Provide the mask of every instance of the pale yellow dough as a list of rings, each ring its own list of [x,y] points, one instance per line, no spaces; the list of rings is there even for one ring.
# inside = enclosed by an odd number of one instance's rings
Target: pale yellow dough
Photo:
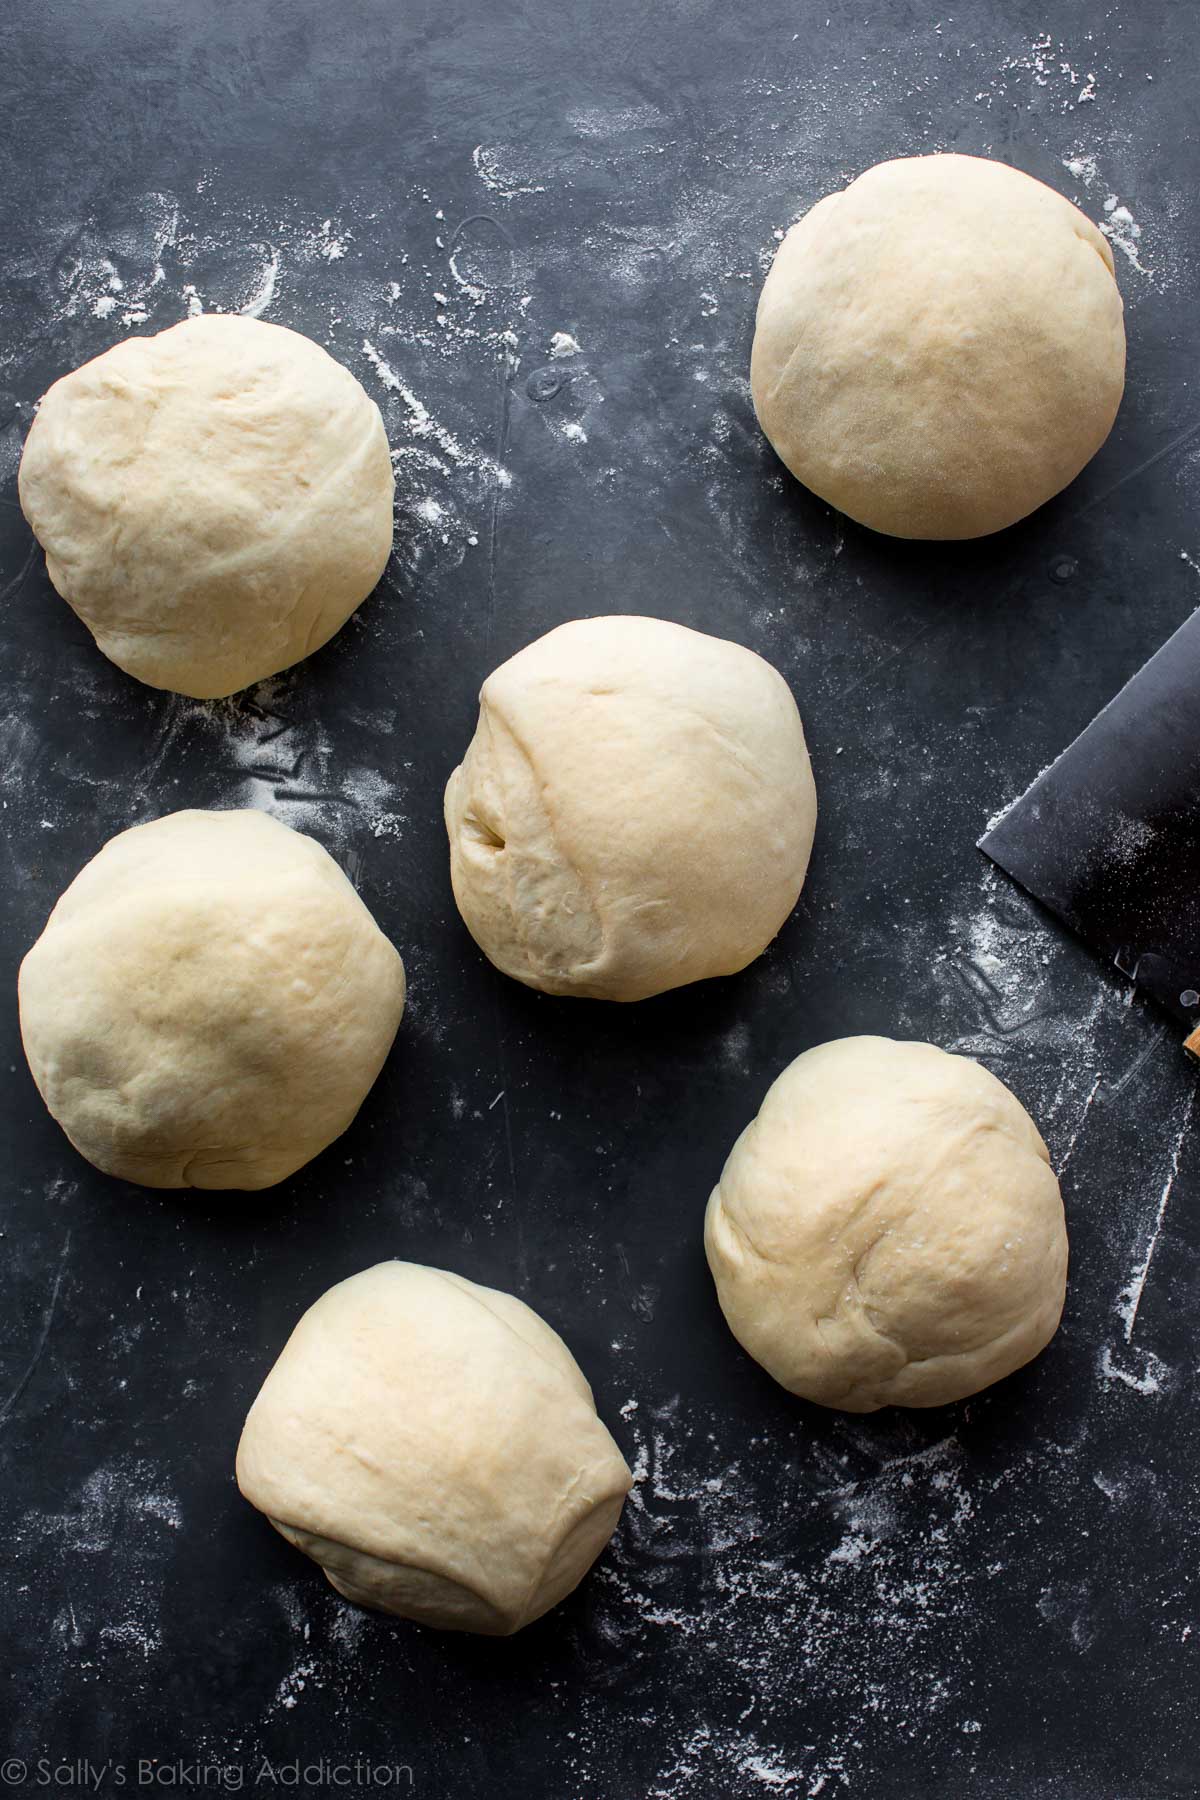
[[[397,1260],[380,1264],[331,1288],[303,1315],[250,1410],[236,1456],[240,1490],[284,1536],[320,1564],[334,1587],[352,1601],[446,1629],[506,1636],[542,1615],[574,1589],[612,1535],[631,1484],[630,1470],[596,1412],[590,1387],[561,1338],[521,1300],[447,1272]]]
[[[751,364],[751,389],[761,426],[787,468],[814,492],[861,524],[902,538],[963,539],[993,532],[1027,515],[1071,482],[1108,437],[1123,391],[1125,352],[1123,313],[1110,246],[1101,231],[1057,191],[1001,163],[956,153],[886,161],[815,205],[784,237],[760,297]]]
[[[832,1042],[799,1056],[770,1087],[757,1117],[735,1142],[707,1209],[704,1242],[722,1308],[735,1337],[785,1388],[822,1405],[866,1413],[890,1404],[929,1408],[972,1394],[1036,1357],[1056,1331],[1064,1301],[1068,1243],[1059,1188],[1041,1137],[1024,1108],[1001,1082],[977,1063],[926,1044],[860,1036]]]
[[[153,1187],[262,1189],[283,1179],[320,1152],[349,1126],[383,1064],[404,1010],[405,984],[402,961],[334,861],[317,842],[260,813],[182,811],[113,837],[67,888],[19,971],[21,1034],[31,1070],[45,1103],[80,1153],[108,1174]]]
[[[769,663],[742,646],[651,617],[611,616],[569,622],[534,642],[492,673],[482,687],[477,733],[445,793],[454,897],[476,942],[496,966],[527,985],[554,993],[631,1002],[689,982],[739,971],[763,951],[792,911],[806,875],[816,819],[816,795],[801,722],[788,684]]]
[[[27,440],[18,477],[21,506],[46,554],[49,577],[115,664],[149,685],[203,698],[224,696],[292,665],[327,642],[376,584],[391,552],[393,484],[389,447],[379,411],[353,375],[308,338],[282,327],[243,317],[219,315],[190,319],[156,336],[129,338],[56,382],[45,396]]]

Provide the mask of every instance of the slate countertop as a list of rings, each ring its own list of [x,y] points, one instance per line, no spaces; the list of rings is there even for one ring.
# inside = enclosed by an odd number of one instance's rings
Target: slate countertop
[[[14,1786],[246,1786],[352,1784],[447,1796],[946,1796],[948,1800],[1151,1800],[1199,1792],[1197,1564],[1197,1077],[1171,1029],[977,854],[976,837],[1200,601],[1194,89],[1200,18],[1185,4],[961,5],[940,20],[910,5],[510,0],[241,0],[9,1],[0,69],[0,705],[6,1180],[0,1282],[4,1691],[0,1778]],[[476,689],[493,665],[565,617],[614,610],[654,613],[751,644],[788,676],[807,725],[822,808],[812,873],[794,919],[750,971],[629,1009],[547,1000],[501,978],[470,944],[450,897],[440,793],[473,728]],[[942,148],[994,154],[1061,188],[1111,231],[1129,328],[1128,391],[1110,443],[1066,494],[998,538],[950,546],[894,543],[851,526],[789,481],[756,430],[746,380],[754,301],[778,234],[817,198],[882,157]],[[112,832],[177,806],[265,805],[331,848],[406,959],[412,1000],[393,1055],[351,1133],[295,1179],[261,1197],[153,1194],[105,1179],[77,1158],[38,1102],[19,1046],[15,969],[62,887]],[[50,587],[15,503],[18,453],[36,400],[53,378],[133,330],[158,330],[198,308],[244,309],[310,333],[353,369],[381,405],[398,461],[398,544],[382,586],[331,644],[299,669],[221,705],[152,693],[112,668]],[[1073,1260],[1062,1332],[1032,1368],[944,1412],[844,1417],[793,1402],[740,1352],[721,1323],[700,1247],[702,1208],[727,1150],[783,1063],[823,1038],[868,1030],[919,1037],[979,1056],[1031,1107],[1063,1176]],[[523,1295],[568,1338],[639,1480],[616,1543],[572,1599],[510,1643],[443,1637],[352,1609],[235,1494],[232,1459],[243,1413],[299,1311],[334,1281],[390,1254],[441,1264]]]

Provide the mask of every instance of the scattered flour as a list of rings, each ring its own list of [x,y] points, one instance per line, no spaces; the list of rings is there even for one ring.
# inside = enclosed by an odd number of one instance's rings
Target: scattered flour
[[[1110,193],[1104,201],[1103,206],[1105,217],[1098,222],[1101,230],[1140,274],[1148,275],[1152,272],[1142,264],[1139,254],[1139,246],[1142,233],[1140,225],[1135,221],[1128,207],[1121,203],[1117,195]]]
[[[660,128],[670,122],[657,107],[648,104],[607,111],[597,108],[574,109],[565,114],[568,127],[584,137],[594,139],[608,139],[622,136],[632,132]]]
[[[284,1678],[276,1692],[275,1705],[289,1711],[296,1707],[299,1699],[310,1684],[315,1682],[318,1673],[316,1664],[311,1661],[301,1661]]]
[[[1046,31],[1034,38],[1022,49],[1008,56],[1001,62],[998,75],[974,94],[975,101],[990,107],[997,102],[1008,102],[1014,79],[1027,81],[1035,92],[1041,91],[1056,110],[1067,113],[1097,100],[1098,76],[1095,69],[1085,64],[1077,67],[1065,44]]]
[[[322,222],[314,241],[319,255],[328,262],[342,260],[347,254],[349,234],[342,235],[334,232],[332,219],[326,218]]]
[[[101,1645],[135,1651],[143,1657],[148,1658],[162,1648],[162,1636],[156,1627],[142,1624],[135,1619],[128,1619],[115,1624],[100,1627],[99,1638]]]
[[[857,1563],[872,1550],[872,1540],[857,1532],[852,1531],[845,1534],[840,1543],[829,1554],[828,1559],[829,1563]]]
[[[517,171],[515,153],[503,145],[485,146],[481,144],[476,146],[472,152],[472,161],[479,179],[489,191],[505,199],[546,192],[545,184],[535,182]]]
[[[1063,167],[1078,180],[1082,181],[1085,187],[1091,187],[1098,178],[1097,160],[1094,154],[1077,151],[1063,161]]]
[[[238,310],[247,317],[261,318],[275,300],[277,292],[280,261],[279,252],[270,246],[257,288]],[[194,287],[189,298],[196,299]],[[197,298],[197,310],[201,308]],[[189,313],[193,309],[189,302]]]
[[[1127,1283],[1118,1297],[1117,1314],[1124,1328],[1124,1339],[1127,1344],[1131,1342],[1144,1292],[1159,1241],[1189,1135],[1195,1109],[1196,1089],[1190,1085],[1172,1131],[1164,1177],[1154,1214],[1145,1231],[1143,1252],[1133,1267]]]
[[[1157,1356],[1147,1351],[1140,1351],[1141,1369],[1131,1369],[1116,1361],[1114,1352],[1110,1346],[1103,1346],[1098,1363],[1098,1373],[1103,1382],[1120,1384],[1143,1396],[1150,1397],[1161,1393],[1170,1380],[1171,1372]]]
[[[748,1776],[766,1789],[806,1796],[852,1786],[878,1726],[902,1712],[915,1738],[937,1733],[968,1694],[963,1657],[989,1585],[1003,1578],[1004,1566],[980,1556],[978,1495],[1000,1483],[1041,1480],[1041,1475],[1011,1468],[985,1476],[952,1434],[929,1443],[907,1420],[892,1425],[833,1416],[815,1437],[805,1433],[802,1452],[767,1505],[738,1462],[725,1461],[707,1415],[678,1399],[656,1404],[643,1397],[621,1409],[636,1484],[621,1533],[593,1577],[600,1597],[596,1630],[618,1660],[650,1633],[655,1656],[677,1660],[708,1697],[710,1718],[738,1718],[738,1727],[707,1722],[666,1742],[647,1794],[671,1800],[680,1793],[741,1793]],[[762,1723],[747,1724],[763,1697],[781,1694],[795,1669],[803,1667],[807,1700],[848,1722],[835,1736],[785,1759]],[[672,1605],[679,1567],[701,1571],[712,1602],[698,1615]],[[749,1454],[788,1458],[788,1448],[765,1435]]]
[[[148,1660],[163,1648],[161,1610],[166,1564],[164,1537],[181,1530],[184,1521],[178,1501],[162,1484],[162,1471],[144,1458],[122,1455],[98,1466],[60,1512],[29,1512],[17,1523],[15,1535],[32,1570],[46,1560],[54,1568],[54,1579],[73,1595],[55,1623],[59,1636],[78,1656],[130,1654]],[[117,1616],[104,1616],[98,1609],[105,1594],[113,1596]],[[108,1578],[101,1584],[94,1579],[94,1566],[103,1564]],[[91,1565],[87,1578],[83,1578],[82,1564]]]
[[[385,388],[397,394],[408,412],[408,428],[415,437],[430,440],[456,465],[490,472],[499,486],[511,486],[511,473],[486,454],[466,447],[457,436],[435,420],[427,407],[401,378],[394,368],[369,339],[363,338],[361,349]]]

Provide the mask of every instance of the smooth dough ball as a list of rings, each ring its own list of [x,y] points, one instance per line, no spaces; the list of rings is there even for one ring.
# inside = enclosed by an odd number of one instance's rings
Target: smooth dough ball
[[[541,1616],[574,1589],[613,1534],[631,1483],[630,1471],[595,1409],[591,1389],[561,1338],[520,1300],[445,1271],[398,1261],[382,1263],[333,1287],[303,1315],[249,1412],[236,1457],[240,1490],[287,1539],[321,1565],[333,1586],[349,1600],[441,1628],[506,1636]]]
[[[1041,1137],[1023,1107],[1001,1082],[977,1063],[926,1044],[860,1036],[828,1043],[799,1057],[774,1081],[757,1116],[735,1143],[707,1209],[704,1243],[724,1315],[736,1338],[787,1390],[826,1406],[866,1413],[887,1405],[938,1406],[972,1394],[1025,1364],[1042,1350],[1057,1329],[1066,1290],[1067,1238],[1059,1187]]]
[[[905,538],[962,539],[994,532],[1027,515],[1071,482],[1109,435],[1123,391],[1125,352],[1123,313],[1110,246],[1096,226],[1055,190],[1005,164],[963,155],[943,154],[884,162],[816,205],[783,239],[759,300],[750,382],[760,424],[780,458],[799,480],[848,516],[878,531]]]
[[[334,861],[317,842],[256,811],[182,811],[126,831],[110,840],[67,888],[19,970],[21,1035],[34,1079],[49,1110],[81,1154],[106,1173],[147,1186],[258,1189],[277,1183],[314,1157],[349,1126],[384,1062],[404,1010],[405,982],[402,961]]]
[[[794,907],[806,875],[816,819],[816,796],[801,722],[788,685],[771,664],[737,644],[644,616],[614,616],[572,621],[534,642],[492,673],[482,687],[477,733],[445,792],[454,897],[476,943],[504,973],[545,992],[631,1002],[693,981],[738,972],[766,948]]]
[[[205,315],[153,336],[128,339],[56,382],[44,398],[25,445],[18,482],[22,508],[45,552],[49,577],[115,664],[145,683],[200,698],[225,696],[300,661],[327,641],[375,586],[391,553],[393,483],[388,443],[379,410],[352,374],[309,339],[282,327],[234,315]]]

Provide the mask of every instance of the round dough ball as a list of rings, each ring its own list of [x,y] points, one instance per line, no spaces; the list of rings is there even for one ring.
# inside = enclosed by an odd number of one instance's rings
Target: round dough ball
[[[1123,392],[1125,351],[1123,312],[1108,240],[1074,205],[1044,184],[1003,164],[969,156],[940,154],[881,163],[817,205],[786,234],[761,293],[752,355],[751,387],[760,424],[778,455],[797,478],[836,508],[877,531],[905,538],[964,539],[991,533],[1027,515],[1071,482],[1108,437]]]
[[[816,796],[801,722],[788,685],[770,663],[736,644],[645,616],[614,616],[572,621],[534,642],[492,673],[482,687],[477,733],[445,792],[454,897],[476,943],[497,967],[531,987],[555,993],[631,1002],[693,981],[740,971],[766,948],[794,907],[806,874],[816,818]]]
[[[21,506],[44,550],[51,582],[89,627],[107,657],[145,683],[200,698],[225,696],[301,660],[329,640],[377,583],[391,551],[394,478],[381,413],[354,377],[311,340],[284,328],[241,316],[205,315],[153,336],[128,339],[56,382],[44,398],[25,445],[19,476]]]
[[[256,811],[182,811],[126,831],[109,841],[65,891],[19,971],[21,1034],[32,1074],[46,1105],[77,1149],[103,1172],[148,1186],[257,1189],[276,1184],[319,1153],[349,1126],[384,1062],[404,1010],[405,982],[401,959],[330,856],[317,842]]]
[[[929,1408],[964,1398],[1020,1367],[1041,1351],[1057,1329],[1066,1290],[1067,1238],[1059,1187],[1041,1137],[1025,1110],[1004,1085],[979,1064],[926,1044],[860,1036],[828,1043],[799,1057],[774,1081],[757,1116],[735,1143],[707,1209],[704,1243],[723,1312],[736,1338],[787,1390],[826,1406],[864,1413],[892,1404]]]
[[[240,1490],[287,1539],[321,1565],[333,1586],[349,1600],[441,1628],[505,1636],[538,1618],[575,1588],[615,1530],[632,1475],[597,1414],[590,1387],[560,1337],[520,1300],[445,1271],[396,1260],[380,1264],[329,1289],[301,1318],[248,1414],[236,1457]]]

